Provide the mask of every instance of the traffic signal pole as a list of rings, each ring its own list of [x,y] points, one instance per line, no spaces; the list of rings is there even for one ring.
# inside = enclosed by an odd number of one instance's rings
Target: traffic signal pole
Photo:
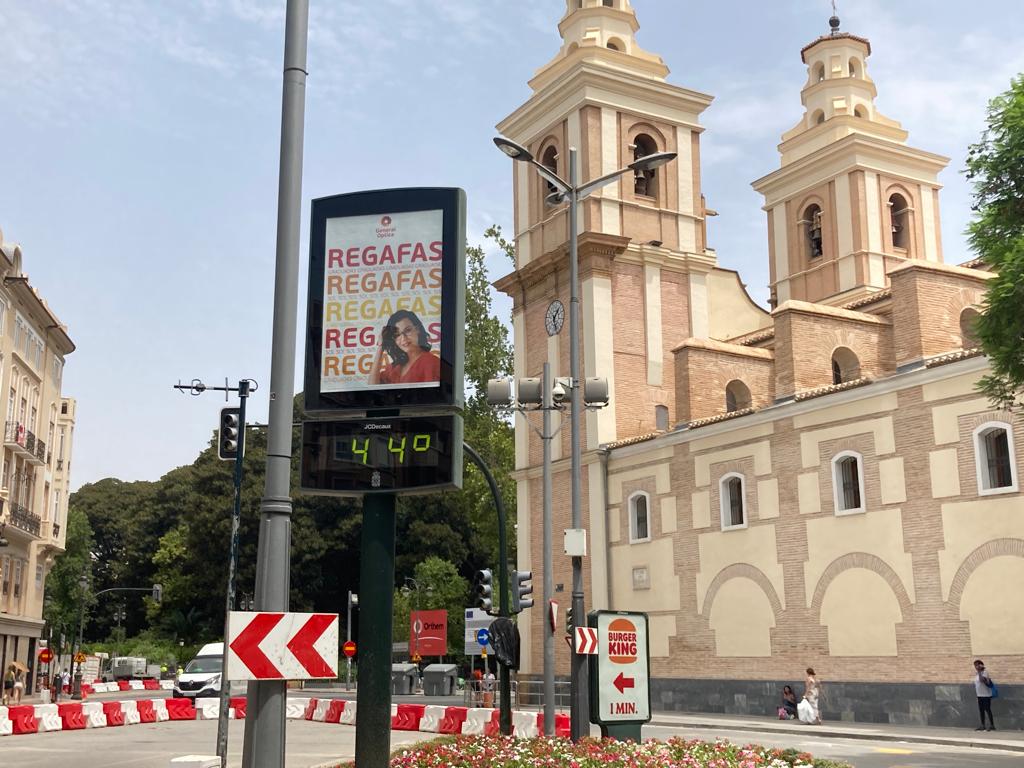
[[[226,673],[228,668],[229,640],[228,630],[230,614],[234,608],[235,596],[235,587],[239,542],[241,490],[246,429],[246,405],[250,389],[250,381],[241,379],[238,384],[238,394],[239,400],[237,433],[234,461],[234,494],[229,553],[225,616],[223,654],[217,739],[217,753],[220,758],[222,768],[226,768],[227,762],[230,686]],[[222,453],[225,449],[223,436],[217,450]]]
[[[256,610],[286,612],[289,608],[291,524],[292,504],[290,494],[293,406],[295,369],[302,168],[304,132],[305,85],[307,73],[308,0],[288,0],[286,9],[276,253],[276,263],[265,486],[260,508],[261,516],[257,560],[256,587]],[[286,685],[284,681],[265,681],[249,684],[242,766],[246,768],[283,768],[285,761]]]

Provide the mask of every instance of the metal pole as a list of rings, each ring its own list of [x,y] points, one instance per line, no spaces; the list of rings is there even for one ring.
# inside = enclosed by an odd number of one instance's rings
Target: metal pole
[[[85,596],[86,585],[82,585],[80,605],[79,630],[75,649],[75,653],[72,657],[72,664],[75,665],[75,660],[81,651],[83,638],[84,618],[86,595]],[[76,700],[81,700],[82,669],[81,671],[82,662],[78,661],[73,678],[71,699]],[[48,666],[48,675],[49,673],[49,664]]]
[[[227,759],[229,716],[230,683],[226,677],[229,650],[228,643],[228,629],[230,614],[234,608],[237,561],[238,557],[242,477],[246,430],[246,405],[250,384],[249,380],[241,380],[238,384],[239,408],[239,435],[234,466],[234,494],[231,524],[225,616],[224,621],[224,636],[217,736],[217,753],[221,761],[221,768],[226,768]]]
[[[495,479],[481,456],[468,443],[464,443],[464,451],[478,467],[488,483],[494,499],[498,518],[499,558],[499,616],[510,617],[509,605],[506,514],[504,504]],[[501,734],[512,735],[510,671],[508,667],[499,663],[499,723]],[[485,674],[487,669],[485,658],[484,663]]]
[[[288,0],[286,11],[274,306],[265,488],[262,500],[256,576],[256,605],[258,610],[288,611],[291,525],[290,479],[292,454],[292,429],[294,388],[304,116],[308,23],[308,0]],[[285,752],[286,684],[282,681],[265,681],[248,685],[249,714],[245,720],[243,763],[246,768],[284,766]]]
[[[552,549],[552,524],[551,427],[553,403],[551,374],[549,361],[543,364],[542,395],[543,423],[542,435],[543,451],[543,600],[545,614],[542,618],[543,656],[543,698],[544,732],[545,736],[553,736],[555,732],[554,665],[554,629],[549,622],[550,602],[553,598]]]
[[[359,630],[360,678],[357,688],[357,712],[355,750],[355,763],[361,768],[387,768],[390,759],[391,697],[390,671],[395,559],[395,494],[365,494],[363,501],[360,566],[360,626]]]
[[[570,309],[569,314],[571,391],[570,396],[571,458],[571,524],[574,529],[581,529],[581,473],[580,418],[581,382],[579,367],[579,298],[578,275],[578,198],[579,176],[576,147],[569,147],[569,225]],[[571,653],[571,737],[575,741],[589,734],[588,701],[588,672],[585,655]],[[572,586],[571,601],[575,625],[582,626],[586,625],[582,573],[582,558],[575,555],[572,559]]]
[[[348,590],[347,612],[346,637],[347,642],[351,641],[352,598],[352,591]],[[346,691],[351,690],[351,670],[352,664],[350,655],[346,659],[347,666],[346,675]]]

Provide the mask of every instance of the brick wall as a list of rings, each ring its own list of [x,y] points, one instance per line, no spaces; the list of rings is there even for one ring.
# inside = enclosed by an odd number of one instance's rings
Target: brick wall
[[[675,411],[679,423],[725,414],[726,410],[726,387],[733,380],[740,380],[749,388],[753,407],[758,408],[772,404],[774,397],[774,360],[770,351],[703,340],[690,339],[674,350],[675,390]]]

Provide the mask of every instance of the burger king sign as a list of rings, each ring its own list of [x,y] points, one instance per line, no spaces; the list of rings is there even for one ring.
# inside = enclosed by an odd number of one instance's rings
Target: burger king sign
[[[641,613],[605,611],[596,611],[588,615],[588,625],[597,629],[598,653],[590,657],[591,721],[604,726],[635,724],[637,731],[640,724],[650,721],[648,626],[647,614]],[[613,728],[607,735],[616,736]]]

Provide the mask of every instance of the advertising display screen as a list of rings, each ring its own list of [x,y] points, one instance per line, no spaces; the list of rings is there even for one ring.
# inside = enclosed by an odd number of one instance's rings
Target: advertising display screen
[[[460,189],[429,188],[384,190],[341,195],[313,201],[312,212],[305,380],[305,410],[315,412],[402,407],[462,407],[464,308],[465,195]]]
[[[461,487],[463,440],[462,417],[456,413],[429,416],[381,418],[346,421],[308,421],[303,424],[300,489],[304,492],[337,495],[358,495],[377,492],[398,493],[432,492],[438,490]]]

